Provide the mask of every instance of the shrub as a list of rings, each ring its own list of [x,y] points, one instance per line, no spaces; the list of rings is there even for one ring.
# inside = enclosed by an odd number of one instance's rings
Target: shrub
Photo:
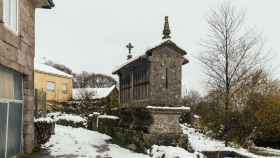
[[[86,128],[87,126],[87,120],[84,118],[78,115],[71,114],[59,113],[49,113],[48,116],[49,117],[53,118],[56,122],[56,123],[60,125],[69,126],[77,128],[81,127],[82,128]]]
[[[41,145],[47,143],[51,137],[52,134],[54,134],[55,124],[55,123],[52,119],[48,118],[39,118],[34,121],[35,140],[35,144],[37,145]]]

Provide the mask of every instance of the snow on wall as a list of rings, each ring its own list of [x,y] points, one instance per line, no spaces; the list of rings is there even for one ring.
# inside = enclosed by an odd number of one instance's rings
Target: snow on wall
[[[166,107],[152,106],[147,106],[148,109],[157,109],[161,110],[159,109],[166,110],[190,110],[190,107],[182,107],[184,106],[178,107]]]
[[[111,115],[100,115],[96,118],[101,119],[115,119],[113,120],[119,119],[119,117]]]

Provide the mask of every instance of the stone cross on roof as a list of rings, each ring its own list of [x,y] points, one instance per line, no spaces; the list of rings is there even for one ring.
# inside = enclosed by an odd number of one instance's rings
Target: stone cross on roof
[[[164,26],[163,35],[162,39],[169,39],[172,37],[170,35],[171,33],[169,25],[168,16],[165,16],[165,21]]]
[[[131,59],[132,58],[131,51],[134,47],[129,41],[129,44],[125,46],[127,47],[129,51],[129,55],[127,56],[127,60]]]

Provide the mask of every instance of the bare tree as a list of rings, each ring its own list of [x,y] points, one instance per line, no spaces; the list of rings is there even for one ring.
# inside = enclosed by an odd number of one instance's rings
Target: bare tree
[[[243,82],[244,82],[260,69],[265,60],[263,52],[263,42],[261,36],[252,29],[245,28],[245,12],[237,9],[229,1],[222,4],[215,9],[212,9],[207,19],[209,33],[206,39],[202,41],[202,46],[204,50],[200,56],[200,60],[206,68],[206,74],[209,78],[208,82],[210,87],[211,88],[216,91],[218,90],[221,95],[222,93],[222,100],[225,109],[224,132],[226,147],[228,144],[228,123],[229,119],[227,113],[230,112],[233,103],[231,98],[242,89]]]
[[[117,81],[112,77],[105,74],[89,73],[85,71],[83,71],[83,72],[79,74],[75,74],[74,79],[74,87],[77,88],[85,88],[89,87],[94,88],[103,88],[110,87],[117,84]]]
[[[199,92],[195,90],[186,90],[186,94],[183,98],[183,103],[185,106],[189,106],[193,108],[191,109],[195,109],[195,105],[196,107],[199,102],[200,102],[202,98]]]

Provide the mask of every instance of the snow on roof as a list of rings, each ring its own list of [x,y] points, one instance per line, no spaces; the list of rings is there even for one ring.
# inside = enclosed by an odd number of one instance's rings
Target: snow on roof
[[[81,99],[87,95],[91,95],[91,99],[101,99],[106,97],[110,95],[110,94],[114,89],[116,86],[114,85],[108,88],[74,88],[73,91],[72,95],[73,99],[77,100]]]
[[[140,55],[139,55],[126,61],[126,62],[118,66],[114,69],[112,73],[114,74],[119,70],[125,66],[141,58],[147,56],[144,54]]]
[[[35,63],[34,66],[35,71],[38,71],[50,74],[57,75],[61,76],[68,77],[72,78],[73,76],[57,69],[45,64],[41,63]]]

